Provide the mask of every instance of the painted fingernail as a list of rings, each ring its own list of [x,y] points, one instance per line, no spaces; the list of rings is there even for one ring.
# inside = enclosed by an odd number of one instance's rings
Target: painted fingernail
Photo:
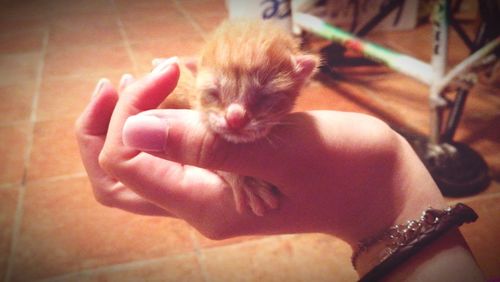
[[[154,74],[158,74],[163,72],[168,69],[171,65],[178,63],[178,57],[172,57],[164,60],[155,67],[152,72]]]
[[[164,150],[168,134],[168,125],[166,119],[161,119],[155,116],[146,116],[136,115],[128,118],[125,123],[123,129],[123,142],[125,145],[141,151],[160,152]]]
[[[109,80],[105,78],[101,78],[98,82],[93,92],[92,97],[93,98],[97,96],[98,96],[101,91],[103,87]]]

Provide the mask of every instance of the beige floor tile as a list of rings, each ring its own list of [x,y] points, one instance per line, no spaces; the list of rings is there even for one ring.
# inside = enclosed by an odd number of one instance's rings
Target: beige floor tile
[[[104,281],[108,282],[117,281],[158,281],[173,282],[182,281],[189,282],[204,281],[203,276],[196,257],[194,254],[187,254],[185,255],[178,255],[161,259],[150,261],[137,262],[130,265],[117,266],[78,275],[71,275],[66,279],[62,279],[58,281],[86,282],[97,281]]]
[[[13,21],[29,19],[30,20],[40,20],[45,19],[49,16],[51,11],[47,9],[46,4],[42,3],[45,1],[27,2],[21,1],[23,2],[1,1],[2,6],[2,10],[0,10],[0,19],[13,20]]]
[[[10,122],[28,121],[31,115],[33,101],[33,97],[35,93],[35,83],[32,81],[26,81],[28,82],[14,84],[10,85],[0,86],[0,99],[3,103],[0,103],[0,123],[5,124],[12,123]]]
[[[131,10],[131,11],[135,10],[155,8],[171,8],[175,7],[175,4],[173,3],[161,0],[146,0],[142,1],[128,0],[115,0],[114,3],[119,11],[126,11]]]
[[[359,90],[346,83],[330,80],[326,81],[322,78],[317,80],[313,79],[303,90],[297,100],[295,111],[320,110],[356,111],[357,112],[370,113],[370,110],[366,109],[366,107],[360,106],[357,102],[361,99],[371,103],[372,101],[367,99],[368,97],[360,95],[361,94]]]
[[[75,118],[80,115],[80,114],[88,103],[98,81],[98,77],[69,77],[67,78],[63,78],[45,79],[42,83],[38,102],[37,117],[37,121],[55,120],[62,119]]]
[[[68,120],[75,119],[79,116],[90,101],[91,96],[98,82],[101,77],[96,75],[91,75],[87,76],[66,77],[50,78],[44,79],[41,85],[40,94],[38,99],[36,121],[45,121]],[[116,73],[105,76],[117,89],[122,73]],[[129,72],[138,78],[141,76],[136,76],[132,70]]]
[[[68,15],[64,14],[52,19],[49,26],[50,32],[48,43],[48,50],[56,52],[60,48],[80,46],[91,45],[100,45],[115,44],[121,42],[122,38],[119,28],[116,15],[104,13],[84,13],[75,15],[73,14]]]
[[[280,237],[270,237],[265,239],[255,241],[245,244],[240,244],[202,250],[202,262],[211,281],[257,281],[261,280],[270,281],[289,281],[287,274],[293,271],[293,264],[285,258],[291,257],[291,247],[289,243],[283,243]]]
[[[214,29],[228,17],[227,13],[216,13],[212,14],[192,14],[192,16],[194,20],[200,27],[207,34],[214,30]]]
[[[202,0],[200,1],[185,1],[179,2],[180,8],[188,14],[205,33],[207,35],[217,27],[223,20],[228,18],[228,12],[224,2],[219,0],[215,1],[210,1]]]
[[[49,9],[51,17],[59,15],[78,15],[84,13],[97,13],[95,12],[104,13],[114,13],[114,8],[111,1],[103,0],[81,1],[74,1],[68,2],[64,0],[52,0],[48,1],[41,1],[45,5],[45,9]]]
[[[203,262],[209,277],[214,281],[354,281],[356,277],[350,266],[346,269],[349,259],[345,258],[348,249],[333,238],[313,238],[318,235],[301,235],[297,237],[270,237],[245,243],[203,250]],[[341,253],[344,257],[343,259],[336,259]]]
[[[36,30],[47,30],[48,26],[48,21],[44,19],[40,19],[28,18],[22,19],[16,18],[12,19],[0,17],[0,34],[5,34],[15,32],[27,31],[28,32]]]
[[[38,180],[46,178],[71,174],[80,173],[84,171],[83,166],[81,163],[75,136],[74,135],[74,119],[61,119],[57,120],[37,122],[35,125],[33,142],[28,169],[28,181]]]
[[[104,77],[110,80],[116,89],[123,73],[114,73],[105,76],[93,75],[84,76],[64,77],[48,78],[43,80],[41,86],[37,105],[36,120],[41,121],[75,119],[79,116],[90,101],[91,96],[100,78]],[[135,75],[131,69],[129,73]]]
[[[15,31],[0,33],[0,54],[5,53],[15,53],[32,52],[41,50],[43,45],[43,41],[46,33],[46,31],[42,29],[33,29],[35,30],[19,31]]]
[[[14,227],[15,215],[18,199],[18,193],[19,187],[15,187],[11,188],[0,188],[0,277],[5,277],[7,270],[8,259],[11,253],[11,248],[12,234]]]
[[[45,59],[44,76],[48,78],[70,76],[95,76],[104,77],[118,73],[122,73],[134,71],[134,67],[122,42],[117,42],[112,45],[93,45],[52,50],[49,51]]]
[[[475,257],[480,267],[488,279],[496,278],[500,277],[500,270],[498,266],[500,265],[500,242],[498,239],[498,234],[500,234],[500,204],[500,194],[496,194],[496,195],[472,201],[466,203],[474,209],[480,217],[475,223],[463,225],[461,230]]]
[[[129,41],[132,42],[143,42],[149,40],[156,40],[163,39],[174,40],[178,38],[188,38],[192,36],[199,36],[195,28],[188,19],[181,14],[177,14],[169,17],[159,18],[161,17],[153,18],[144,18],[136,20],[128,20],[123,22],[124,30]]]
[[[22,181],[24,176],[25,162],[25,158],[30,127],[28,123],[18,123],[18,124],[6,126],[0,126],[0,184],[20,184]]]
[[[185,9],[189,14],[194,15],[199,15],[200,17],[207,14],[210,15],[218,14],[223,15],[227,14],[227,11],[224,0],[188,0],[186,1],[179,2],[183,9]]]
[[[166,58],[174,56],[185,57],[191,57],[197,54],[204,42],[201,36],[194,35],[184,38],[180,37],[174,38],[170,38],[166,37],[159,40],[147,40],[140,42],[131,43],[131,48],[134,59],[138,66],[138,71],[141,73],[145,73],[151,71],[152,67],[151,62],[154,58]]]
[[[39,182],[28,186],[24,203],[23,219],[14,260],[13,281],[25,281],[50,277],[93,268],[156,258],[193,251],[190,233],[192,229],[179,220],[157,217],[145,217],[131,214],[115,209],[104,207],[97,203],[94,198],[87,180],[83,177],[55,181]]]
[[[350,258],[352,252],[350,246],[344,242],[334,237],[323,234],[305,234],[301,235],[292,236],[286,239],[291,243],[294,253],[293,259],[299,267],[297,269],[298,277],[303,277],[302,281],[354,281],[358,279],[357,273],[353,269]]]
[[[36,78],[39,66],[41,62],[40,52],[29,52],[27,53],[20,53],[4,54],[0,54],[0,86],[10,85],[19,83],[23,83],[36,81]]]
[[[122,22],[134,22],[143,21],[147,19],[166,19],[164,20],[183,18],[181,12],[177,9],[174,1],[139,1],[123,0],[115,1],[115,2],[118,13],[118,15]]]
[[[47,27],[47,18],[50,12],[41,1],[0,1],[1,8],[0,11],[0,34],[4,34],[13,32],[28,31],[39,30]]]

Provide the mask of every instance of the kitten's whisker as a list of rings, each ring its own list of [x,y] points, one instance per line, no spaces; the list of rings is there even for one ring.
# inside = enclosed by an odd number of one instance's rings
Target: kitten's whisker
[[[273,122],[269,123],[270,125],[275,126],[286,126],[293,125],[293,123],[289,122],[275,121],[277,122]]]
[[[275,141],[280,143],[282,144],[286,142],[286,139],[283,137],[276,135],[274,137]]]
[[[266,121],[266,124],[273,125],[289,125],[294,124],[290,121],[279,120],[273,119],[275,120],[270,120]]]
[[[267,142],[268,143],[272,146],[270,147],[277,148],[277,143],[276,145],[274,141],[273,143],[273,141],[268,134],[267,136],[266,134],[265,139]]]
[[[285,139],[279,136],[271,134],[265,136],[266,141],[274,148],[278,148],[280,144],[283,144],[285,140]]]

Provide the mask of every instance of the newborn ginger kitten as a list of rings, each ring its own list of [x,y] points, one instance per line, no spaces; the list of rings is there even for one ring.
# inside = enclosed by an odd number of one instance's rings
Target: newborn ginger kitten
[[[203,121],[208,129],[228,141],[234,143],[244,143],[253,142],[268,135],[272,127],[280,124],[280,119],[291,111],[302,87],[316,69],[318,61],[317,56],[302,54],[299,49],[299,44],[287,31],[269,21],[243,21],[226,21],[218,27],[203,47],[198,58],[181,64],[181,76],[176,90],[161,104],[159,108],[190,108],[201,112]],[[254,214],[261,216],[269,209],[276,209],[279,204],[279,193],[272,184],[254,178],[221,171],[216,172],[232,189],[237,210],[241,213],[249,206]]]

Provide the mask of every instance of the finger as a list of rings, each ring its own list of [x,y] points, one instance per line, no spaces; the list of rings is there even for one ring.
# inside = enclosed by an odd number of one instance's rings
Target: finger
[[[187,66],[198,63],[198,59],[195,57],[180,57],[178,58],[180,62],[181,63],[185,65],[189,65]],[[151,64],[153,67],[154,68],[158,67],[158,66],[167,60],[169,59],[167,58],[154,58],[151,62]]]
[[[81,158],[85,168],[91,180],[97,179],[107,176],[101,169],[98,162],[98,156],[101,152],[108,129],[110,120],[118,99],[118,94],[107,79],[101,79],[97,85],[91,101],[77,120],[75,127],[76,136],[80,151]]]
[[[123,142],[128,146],[140,150],[152,153],[157,156],[177,162],[183,163],[205,168],[235,172],[242,175],[260,176],[269,180],[280,173],[286,167],[283,162],[289,158],[285,143],[278,151],[275,146],[264,140],[248,144],[236,144],[227,142],[207,129],[201,119],[200,113],[188,110],[153,110],[128,118],[123,129]]]
[[[118,98],[117,94],[110,83],[108,79],[101,79],[98,83],[92,97],[91,101],[77,121],[75,125],[75,129],[77,140],[79,145],[81,158],[92,186],[94,194],[98,201],[106,205],[145,215],[155,215],[172,216],[169,213],[148,201],[142,198],[111,178],[100,167],[98,161],[99,154],[102,149],[110,119]]]
[[[128,187],[132,187],[133,191],[145,199],[180,217],[191,216],[198,214],[205,209],[214,210],[219,210],[222,208],[232,211],[234,210],[234,204],[232,198],[232,192],[221,179],[220,177],[211,171],[192,166],[184,165],[159,158],[153,156],[145,153],[141,153],[128,161],[129,167],[134,169],[123,169],[128,172],[120,176],[120,180]]]
[[[101,177],[100,181],[96,181],[93,186],[96,199],[103,205],[142,215],[155,216],[164,216],[175,217],[173,214],[165,210],[141,197],[120,183],[115,181],[111,182]]]
[[[114,170],[119,169],[119,165],[125,161],[137,155],[137,151],[123,146],[121,134],[123,125],[128,116],[136,114],[145,110],[156,108],[175,87],[179,76],[179,68],[176,59],[165,61],[150,74],[142,79],[138,80],[131,84],[120,94],[120,98],[113,113],[109,127],[107,138],[100,156],[101,164],[108,172],[113,174],[119,172]]]
[[[112,115],[104,146],[99,156],[99,163],[106,171],[143,198],[171,211],[176,211],[181,208],[194,208],[201,203],[194,198],[193,187],[200,188],[207,187],[200,195],[210,198],[217,198],[221,186],[220,179],[211,172],[189,167],[157,158],[147,154],[139,154],[139,151],[123,146],[121,135],[123,124],[128,116],[136,114],[145,110],[157,107],[175,86],[179,76],[179,68],[175,60],[165,61],[148,76],[129,85],[120,96]]]
[[[154,68],[155,68],[159,65],[164,61],[167,59],[163,58],[154,58],[151,63]]]
[[[117,95],[108,79],[103,78],[98,82],[94,91],[90,102],[79,117],[75,125],[75,130],[78,137],[89,135],[93,136],[96,135],[98,136],[106,134],[110,119],[114,108],[118,99]]]
[[[130,74],[127,73],[127,74],[122,75],[122,76],[119,83],[119,91],[122,92],[125,90],[128,85],[135,81],[134,77]]]

